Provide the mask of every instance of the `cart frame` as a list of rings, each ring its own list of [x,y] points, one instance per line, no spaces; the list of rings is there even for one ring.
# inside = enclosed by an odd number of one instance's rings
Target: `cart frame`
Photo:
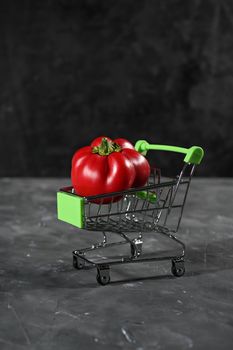
[[[171,260],[171,271],[173,275],[178,277],[182,276],[185,272],[184,260],[185,256],[185,244],[179,239],[175,235],[178,230],[180,225],[189,188],[196,165],[200,164],[204,154],[203,148],[195,146],[188,148],[184,148],[172,146],[150,144],[144,140],[139,140],[135,145],[135,149],[144,155],[150,150],[175,152],[185,154],[184,163],[182,169],[177,177],[171,180],[161,181],[160,171],[153,168],[147,185],[140,188],[133,188],[128,190],[88,197],[81,197],[75,194],[71,186],[63,188],[57,193],[57,199],[58,219],[66,222],[82,229],[102,232],[104,238],[101,242],[93,244],[89,247],[82,249],[77,249],[73,251],[73,267],[79,270],[94,267],[97,269],[97,282],[102,285],[107,285],[110,281],[110,266],[118,264]],[[143,240],[143,233],[148,231],[155,232],[175,242],[179,248],[179,253],[175,254],[161,255],[151,254],[147,256],[142,252]],[[129,245],[129,254],[112,258],[103,256],[97,261],[87,255],[89,253],[99,249],[107,249],[116,246],[125,245]],[[116,242],[108,242],[108,236],[114,234],[121,239]],[[109,205],[102,203],[107,197],[110,201]],[[121,199],[115,202],[115,198],[121,196]],[[171,225],[169,222],[171,216],[173,220]],[[99,204],[94,203],[98,199]],[[129,236],[133,234],[133,239]],[[177,195],[182,192],[180,196]]]

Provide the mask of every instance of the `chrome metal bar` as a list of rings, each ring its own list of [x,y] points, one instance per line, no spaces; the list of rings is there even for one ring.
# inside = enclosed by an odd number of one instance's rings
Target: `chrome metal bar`
[[[185,196],[184,194],[183,204],[181,210],[180,217],[179,217],[177,226],[176,231],[178,231],[180,224],[183,214],[183,212],[187,196],[189,188],[193,174],[195,169],[195,165],[193,165],[191,169],[190,175],[189,177],[189,181],[186,187]]]
[[[185,248],[186,248],[184,243],[180,240],[168,230],[167,230],[162,227],[156,231],[156,232],[166,236],[167,237],[177,242],[182,248],[182,252],[181,257],[184,257],[185,253]]]

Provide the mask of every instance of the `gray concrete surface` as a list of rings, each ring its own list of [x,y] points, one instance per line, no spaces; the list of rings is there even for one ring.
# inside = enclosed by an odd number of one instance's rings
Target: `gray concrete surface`
[[[0,179],[0,327],[0,349],[37,349],[60,350],[73,349],[133,349],[137,350],[172,349],[232,349],[233,343],[233,179],[193,179],[184,214],[181,228],[177,236],[187,244],[186,273],[182,278],[174,278],[170,272],[170,262],[120,265],[111,269],[112,282],[107,286],[99,286],[95,281],[96,270],[80,271],[72,269],[71,254],[73,249],[88,246],[93,239],[94,232],[81,231],[56,219],[56,189],[69,184],[68,179]]]

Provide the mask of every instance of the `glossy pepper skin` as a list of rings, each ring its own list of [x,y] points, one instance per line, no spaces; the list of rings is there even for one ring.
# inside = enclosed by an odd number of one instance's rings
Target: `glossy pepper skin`
[[[146,158],[141,154],[134,149],[134,147],[129,141],[122,138],[118,138],[113,141],[118,144],[127,155],[127,156],[130,160],[134,166],[135,170],[135,178],[132,187],[136,187],[135,188],[144,186],[146,184],[150,174],[150,166]]]
[[[112,140],[108,137],[104,136],[101,136],[92,141],[91,146],[93,147],[98,146],[100,145],[103,138],[106,138],[109,142],[113,142],[115,144],[119,145],[123,152],[133,164],[135,169],[135,178],[133,182],[131,187],[141,187],[145,185],[146,184],[150,174],[150,166],[146,158],[134,149],[134,146],[127,140],[123,138],[118,138],[114,140]]]
[[[150,170],[149,164],[143,156],[136,151],[134,149],[133,145],[124,139],[117,139],[113,141],[110,138],[102,136],[95,139],[91,144],[76,151],[72,159],[71,181],[76,193],[81,196],[92,196],[105,193],[116,192],[129,189],[129,188],[143,186],[146,182],[148,178]],[[114,199],[111,198],[97,199],[93,201],[97,203],[107,203],[118,200],[122,197],[117,195]]]

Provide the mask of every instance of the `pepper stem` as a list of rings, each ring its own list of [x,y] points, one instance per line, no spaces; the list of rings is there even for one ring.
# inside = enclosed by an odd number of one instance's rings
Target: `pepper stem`
[[[98,155],[104,156],[108,155],[114,152],[119,152],[121,151],[121,147],[117,144],[111,141],[107,140],[107,138],[102,138],[102,140],[99,146],[97,146],[93,147],[92,152],[95,153],[100,154]]]

